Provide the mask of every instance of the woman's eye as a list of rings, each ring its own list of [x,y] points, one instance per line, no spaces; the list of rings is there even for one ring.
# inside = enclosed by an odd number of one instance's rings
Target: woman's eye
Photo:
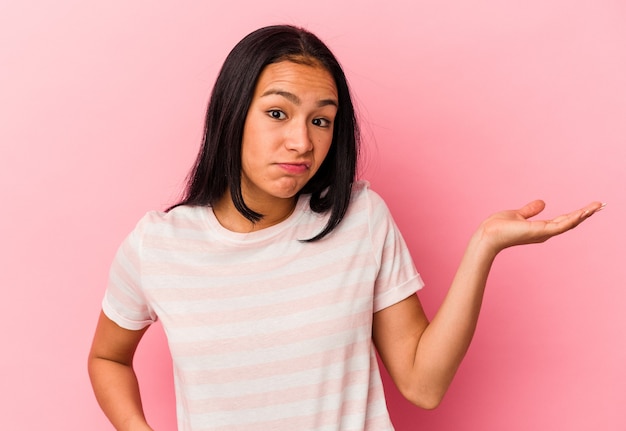
[[[273,118],[274,119],[281,120],[286,118],[286,117],[285,113],[279,110],[272,110],[268,111],[269,116]]]
[[[322,118],[314,118],[312,122],[315,126],[324,127],[328,127],[330,126],[330,122],[328,119]]]

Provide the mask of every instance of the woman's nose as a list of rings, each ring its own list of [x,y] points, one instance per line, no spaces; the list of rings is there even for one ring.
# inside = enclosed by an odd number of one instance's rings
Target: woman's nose
[[[308,123],[303,122],[294,122],[290,125],[286,139],[286,147],[291,150],[297,151],[301,153],[305,153],[311,151],[313,147],[311,137],[310,139]]]

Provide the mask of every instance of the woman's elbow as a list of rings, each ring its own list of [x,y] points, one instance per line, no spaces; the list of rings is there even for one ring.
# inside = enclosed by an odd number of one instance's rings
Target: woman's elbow
[[[445,390],[431,390],[413,387],[413,388],[400,389],[401,394],[412,404],[426,410],[432,410],[438,407],[441,403],[445,394]]]

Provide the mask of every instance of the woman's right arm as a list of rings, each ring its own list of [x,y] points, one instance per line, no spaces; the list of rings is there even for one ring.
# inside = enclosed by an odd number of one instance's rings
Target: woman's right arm
[[[153,431],[147,423],[143,412],[138,383],[132,364],[134,353],[147,327],[139,331],[128,330],[120,327],[101,312],[96,329],[88,361],[88,371],[97,400],[104,413],[118,431]]]

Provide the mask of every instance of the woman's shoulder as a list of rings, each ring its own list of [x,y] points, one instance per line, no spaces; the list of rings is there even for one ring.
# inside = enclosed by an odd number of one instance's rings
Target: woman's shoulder
[[[363,202],[363,203],[367,202],[368,205],[372,207],[387,207],[383,199],[377,192],[373,190],[368,180],[357,180],[353,185],[352,190],[352,199],[353,203]]]
[[[370,183],[365,180],[359,180],[353,184],[351,198],[351,202],[346,217],[351,218],[362,218],[370,223],[375,223],[390,216],[389,210],[383,198],[375,191],[371,187]]]
[[[137,223],[135,230],[141,233],[176,229],[199,229],[205,225],[206,221],[206,213],[209,209],[204,206],[196,206],[180,205],[167,211],[153,210],[146,212]]]

